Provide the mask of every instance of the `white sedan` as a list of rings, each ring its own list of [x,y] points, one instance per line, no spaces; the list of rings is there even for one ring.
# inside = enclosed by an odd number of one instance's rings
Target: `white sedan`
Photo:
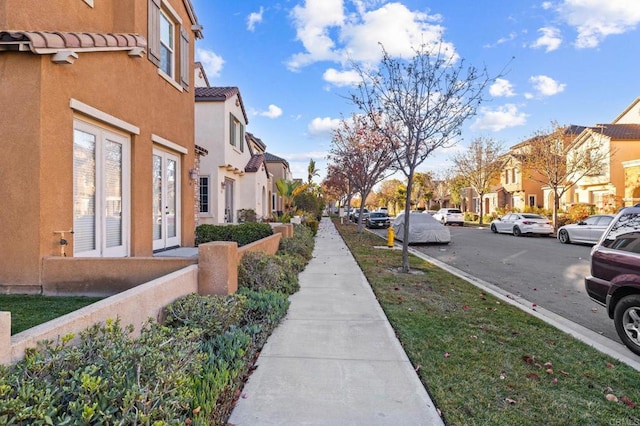
[[[409,225],[409,235],[408,240],[409,244],[418,243],[440,243],[447,244],[451,241],[450,230],[432,217],[431,215],[418,212],[410,212]],[[404,214],[396,217],[392,224],[396,239],[404,241]]]
[[[560,242],[565,244],[574,243],[584,243],[593,244],[597,243],[602,235],[606,230],[614,217],[614,215],[593,215],[577,223],[565,225],[559,228],[557,237]]]
[[[551,235],[554,231],[554,228],[549,220],[537,214],[529,213],[509,213],[500,218],[493,220],[490,225],[491,231],[495,233],[509,233],[515,236],[520,236],[526,234]]]

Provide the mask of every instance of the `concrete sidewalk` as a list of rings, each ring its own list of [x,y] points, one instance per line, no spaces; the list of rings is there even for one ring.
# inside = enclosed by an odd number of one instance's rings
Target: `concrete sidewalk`
[[[270,337],[257,362],[258,367],[248,381],[228,423],[238,426],[282,425],[444,425],[407,357],[362,272],[329,218],[322,218],[316,239],[314,257],[300,276],[301,290],[291,297],[291,305],[283,322]]]

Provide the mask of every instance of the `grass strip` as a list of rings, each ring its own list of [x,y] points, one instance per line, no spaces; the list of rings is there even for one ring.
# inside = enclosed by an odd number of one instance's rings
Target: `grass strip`
[[[66,314],[74,311],[98,301],[103,298],[89,297],[53,297],[38,295],[20,295],[16,294],[8,295],[0,294],[0,311],[7,311],[11,312],[11,334],[13,335]]]
[[[401,273],[402,251],[385,249],[379,237],[368,232],[357,233],[356,226],[333,222],[362,269],[406,352],[447,425],[640,425],[640,372],[596,350],[538,319],[415,256],[410,257],[411,273]]]

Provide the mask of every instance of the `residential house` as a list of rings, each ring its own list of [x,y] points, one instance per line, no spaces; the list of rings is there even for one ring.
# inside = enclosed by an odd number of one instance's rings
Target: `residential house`
[[[4,203],[0,216],[3,225],[2,244],[6,249],[0,260],[0,291],[39,292],[44,258],[48,256],[99,257],[151,256],[154,251],[176,246],[192,246],[194,241],[194,188],[189,178],[195,161],[193,90],[194,40],[203,36],[190,0],[64,0],[50,1],[28,0],[0,0],[0,116],[1,142],[6,154],[0,158],[0,176]]]
[[[599,171],[580,177],[569,190],[564,201],[566,205],[581,203],[594,205],[597,212],[616,212],[620,207],[632,205],[640,201],[640,181],[639,177],[640,163],[640,124],[624,123],[626,124],[603,124],[586,128],[575,140],[569,151],[580,150],[602,149],[607,155],[604,167]]]
[[[264,158],[270,172],[272,181],[271,192],[271,204],[272,214],[281,215],[285,209],[283,198],[279,195],[276,186],[277,179],[283,179],[287,181],[292,181],[293,179],[288,161],[282,158],[267,152],[264,153]]]

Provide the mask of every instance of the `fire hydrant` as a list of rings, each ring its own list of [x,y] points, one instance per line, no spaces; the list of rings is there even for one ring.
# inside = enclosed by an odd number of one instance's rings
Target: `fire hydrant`
[[[395,238],[394,231],[393,227],[389,226],[387,229],[387,244],[389,248],[393,248],[394,246],[394,240]]]

